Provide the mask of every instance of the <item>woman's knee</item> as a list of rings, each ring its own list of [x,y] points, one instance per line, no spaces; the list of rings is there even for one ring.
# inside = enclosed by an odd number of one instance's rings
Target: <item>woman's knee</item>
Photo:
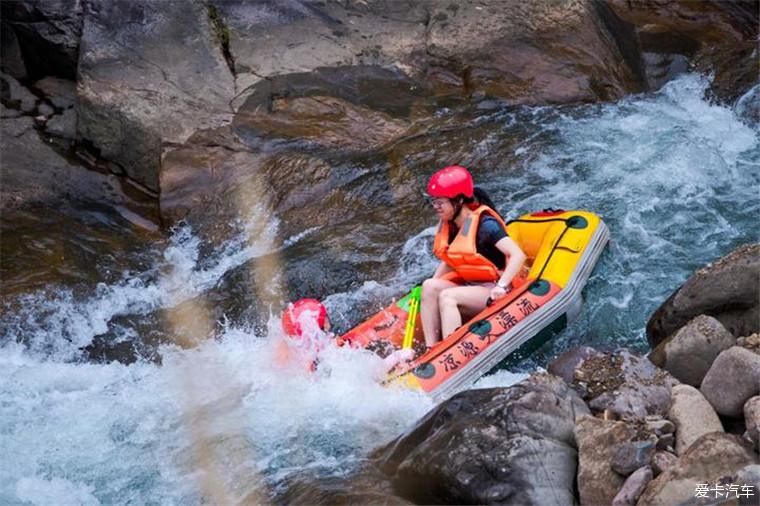
[[[434,278],[430,278],[423,281],[422,286],[422,298],[428,300],[437,300],[439,294],[443,288],[443,286],[439,279]]]
[[[438,295],[438,302],[439,306],[443,309],[456,309],[458,306],[458,302],[452,290],[441,290]]]

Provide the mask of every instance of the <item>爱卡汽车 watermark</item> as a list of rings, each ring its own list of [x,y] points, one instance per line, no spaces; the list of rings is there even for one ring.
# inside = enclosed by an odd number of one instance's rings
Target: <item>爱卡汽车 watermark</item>
[[[755,485],[739,484],[717,484],[713,485],[706,483],[698,483],[695,492],[695,498],[711,498],[715,499],[724,498],[732,498],[751,497],[755,495]]]

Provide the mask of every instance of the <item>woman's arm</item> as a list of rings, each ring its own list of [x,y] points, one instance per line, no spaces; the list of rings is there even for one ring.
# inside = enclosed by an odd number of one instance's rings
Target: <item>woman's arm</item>
[[[506,255],[507,263],[505,269],[498,282],[499,285],[508,287],[512,280],[520,271],[526,259],[526,256],[517,243],[509,237],[504,237],[495,244],[496,248]]]

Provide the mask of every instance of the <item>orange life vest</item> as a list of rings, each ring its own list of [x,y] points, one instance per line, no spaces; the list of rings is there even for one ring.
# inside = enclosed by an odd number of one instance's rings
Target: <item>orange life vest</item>
[[[506,225],[500,216],[489,207],[481,205],[465,220],[461,228],[450,244],[450,225],[448,221],[440,222],[434,241],[433,251],[435,255],[453,269],[458,277],[465,281],[485,282],[498,280],[501,275],[501,270],[496,265],[483,255],[477,252],[477,232],[481,217],[484,214],[493,217],[506,231]]]

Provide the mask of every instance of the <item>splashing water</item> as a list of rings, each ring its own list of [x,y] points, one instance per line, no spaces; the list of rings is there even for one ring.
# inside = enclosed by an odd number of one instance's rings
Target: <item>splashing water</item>
[[[97,364],[78,361],[79,349],[105,330],[112,317],[174,306],[202,294],[231,269],[249,260],[310,237],[313,228],[276,244],[277,220],[268,217],[264,229],[232,239],[212,256],[202,258],[199,240],[187,226],[177,229],[154,267],[111,285],[101,284],[85,295],[57,288],[24,296],[23,310],[4,319],[0,339],[0,504],[92,504],[229,502],[244,499],[266,503],[272,484],[304,467],[324,475],[345,473],[373,448],[395,437],[433,406],[429,399],[413,392],[381,388],[376,381],[378,358],[365,352],[326,346],[317,374],[275,367],[268,341],[279,336],[279,320],[271,318],[268,335],[257,335],[244,327],[225,326],[215,339],[189,350],[166,346],[161,349],[162,365],[146,362]],[[618,103],[567,108],[540,108],[487,112],[498,122],[473,155],[473,166],[495,166],[486,185],[496,202],[507,203],[510,217],[544,207],[584,208],[600,213],[612,231],[612,241],[586,288],[586,309],[581,318],[543,351],[543,358],[579,343],[641,345],[643,328],[651,311],[699,266],[722,255],[739,244],[757,240],[760,147],[757,130],[741,122],[730,109],[703,100],[707,80],[688,75],[670,83],[657,93],[627,98]],[[333,294],[325,300],[332,319],[347,322],[360,306],[383,304],[432,271],[435,263],[429,252],[433,229],[425,225],[400,251],[395,275],[365,283],[357,292]],[[478,381],[477,387],[508,385],[524,376],[502,371]],[[492,159],[516,158],[517,166],[508,170]],[[535,358],[524,366],[527,372],[543,362]],[[514,145],[515,131],[522,140]]]

